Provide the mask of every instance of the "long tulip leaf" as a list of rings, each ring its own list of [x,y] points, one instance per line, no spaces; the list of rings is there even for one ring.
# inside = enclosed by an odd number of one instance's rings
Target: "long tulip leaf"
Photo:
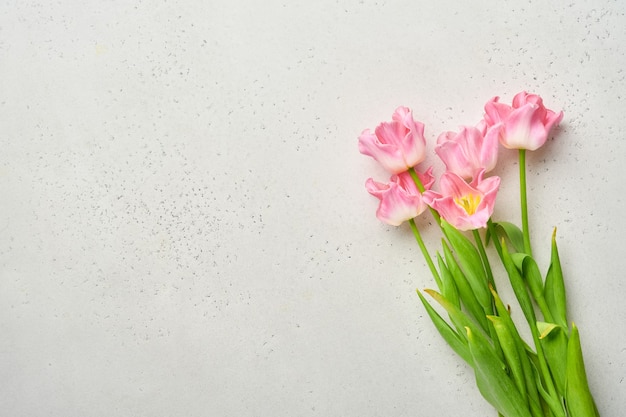
[[[488,279],[479,252],[469,239],[462,234],[462,233],[445,221],[442,221],[442,228],[458,260],[459,264],[472,288],[476,298],[483,308],[485,312],[491,313],[491,300],[488,285]]]
[[[492,322],[506,360],[506,364],[510,370],[518,390],[523,395],[521,396],[526,397],[526,387],[522,364],[519,356],[519,352],[516,339],[503,319],[497,316],[488,316],[488,319]]]
[[[551,312],[555,323],[559,324],[564,329],[568,328],[566,305],[566,295],[563,275],[557,246],[556,239],[556,227],[552,234],[551,257],[551,263],[545,280],[544,295],[547,305]]]
[[[506,237],[515,252],[523,252],[524,247],[523,238],[523,234],[520,228],[513,224],[509,222],[502,221],[494,223],[496,232],[499,236],[487,236],[490,238],[498,240],[502,237]]]
[[[453,277],[450,271],[445,262],[439,253],[437,253],[437,258],[442,286],[440,289],[444,297],[460,308],[460,303],[458,291]]]
[[[561,396],[565,396],[565,379],[567,363],[567,351],[568,341],[566,331],[559,325],[552,323],[538,322],[537,326],[540,333],[540,338],[545,356],[558,392]]]
[[[498,316],[502,323],[506,325],[511,335],[516,341],[517,352],[522,368],[526,393],[533,417],[544,417],[541,407],[541,403],[539,393],[536,384],[536,371],[531,362],[530,356],[537,356],[530,349],[530,348],[522,339],[513,321],[510,316],[508,309],[504,305],[498,294],[492,289],[492,294],[494,299],[494,303]]]
[[[481,304],[478,300],[468,280],[463,272],[460,268],[450,249],[444,240],[442,243],[447,266],[454,279],[460,300],[477,322],[481,325],[484,330],[488,330],[488,323],[485,312]]]
[[[565,396],[568,412],[571,417],[600,417],[589,388],[584,364],[578,329],[575,325],[572,325],[567,351],[567,366],[565,388],[566,396]]]
[[[479,390],[485,399],[497,409],[499,413],[505,416],[526,417],[533,417],[530,411],[525,397],[519,391],[515,383],[507,374],[505,370],[505,365],[500,361],[492,347],[486,339],[468,328],[467,332],[469,344],[469,348],[473,358],[476,381]]]
[[[427,289],[424,292],[428,293],[433,299],[443,307],[457,326],[464,329],[469,328],[476,333],[484,335],[485,334],[481,328],[465,313],[450,302],[446,299],[439,293],[433,290]]]
[[[539,307],[544,317],[544,321],[553,322],[553,318],[552,313],[546,302],[544,295],[544,286],[541,273],[535,260],[529,255],[522,253],[516,253],[511,255],[511,257],[516,266],[521,273],[535,301]]]
[[[467,363],[471,366],[473,366],[472,358],[464,335],[460,336],[437,312],[428,302],[418,289],[417,293],[431,320],[442,337],[455,352]]]
[[[528,294],[524,281],[517,267],[513,261],[503,241],[503,263],[509,277],[510,282],[523,313],[530,326],[534,326],[536,321],[534,309],[529,295]]]

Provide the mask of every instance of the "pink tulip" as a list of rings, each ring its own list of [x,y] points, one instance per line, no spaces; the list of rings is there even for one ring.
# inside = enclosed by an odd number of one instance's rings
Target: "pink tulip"
[[[540,96],[521,91],[514,98],[511,106],[499,102],[499,97],[494,97],[485,104],[485,121],[490,126],[503,122],[503,127],[500,137],[500,142],[508,149],[519,149],[536,150],[545,144],[551,129],[562,120],[563,112],[556,113],[546,108]]]
[[[388,171],[395,174],[405,171],[423,161],[425,154],[424,124],[414,120],[410,109],[403,107],[398,107],[392,117],[392,122],[382,122],[375,130],[373,135],[368,128],[359,136],[359,151],[363,154],[373,157]]]
[[[484,122],[476,127],[462,127],[460,132],[445,132],[440,135],[437,141],[437,145],[435,151],[446,166],[447,170],[455,173],[467,180],[471,180],[479,170],[483,169],[488,172],[494,169],[497,161],[499,144],[498,141],[501,125],[499,124],[489,127]]]
[[[376,213],[377,218],[383,222],[394,226],[398,226],[402,223],[417,216],[426,210],[427,206],[422,198],[422,194],[419,192],[415,183],[408,171],[391,176],[390,182],[386,184],[377,182],[370,178],[366,181],[366,188],[368,192],[379,199],[380,203]],[[430,168],[424,173],[417,173],[420,180],[426,190],[430,189],[434,182],[434,178],[432,174],[432,168]]]
[[[450,172],[444,173],[440,179],[440,185],[441,193],[426,191],[423,195],[423,200],[434,209],[449,223],[456,228],[463,231],[486,227],[487,222],[493,213],[496,196],[500,182],[500,178],[496,176],[483,179],[484,168],[474,178],[471,183],[467,183],[457,174]]]

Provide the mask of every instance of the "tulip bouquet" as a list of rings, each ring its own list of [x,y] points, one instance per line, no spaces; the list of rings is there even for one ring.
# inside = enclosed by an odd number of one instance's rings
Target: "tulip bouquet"
[[[411,110],[400,106],[392,116],[392,121],[382,123],[372,132],[366,129],[359,137],[359,151],[373,158],[392,174],[388,183],[381,183],[369,178],[366,183],[367,191],[379,200],[377,218],[393,227],[408,222],[438,288],[423,291],[435,302],[430,304],[424,294],[418,290],[418,295],[428,315],[444,340],[474,371],[477,387],[485,399],[504,417],[586,417],[599,416],[587,382],[578,329],[567,317],[565,286],[554,232],[552,236],[550,264],[544,275],[533,257],[528,222],[526,182],[526,152],[538,149],[546,142],[552,128],[561,121],[564,113],[547,109],[538,95],[521,92],[514,97],[511,105],[502,103],[497,96],[486,102],[484,118],[475,126],[462,127],[458,132],[445,132],[439,136],[434,150],[447,170],[439,177],[437,191],[432,167],[423,169],[418,165],[425,160],[424,124],[414,120]],[[518,152],[521,217],[519,227],[513,221],[492,219],[501,178],[487,175],[496,165],[500,146]],[[440,249],[432,257],[413,219],[428,210],[443,234]],[[529,329],[532,340],[525,340],[512,317],[511,308],[501,299],[497,287],[509,283]],[[496,258],[502,263],[506,278],[495,277],[491,265]]]

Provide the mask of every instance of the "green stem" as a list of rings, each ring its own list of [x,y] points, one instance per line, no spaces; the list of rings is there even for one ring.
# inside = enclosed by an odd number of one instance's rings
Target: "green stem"
[[[426,190],[418,176],[417,173],[413,167],[408,169],[408,171],[416,185],[419,191],[419,192],[423,194]],[[439,226],[440,224],[441,226],[441,221],[439,213],[431,207],[429,207],[429,209],[433,217]]]
[[[529,228],[528,221],[527,194],[525,159],[526,151],[525,149],[519,149],[519,166],[520,188],[520,201],[521,205],[522,227],[525,253],[532,257]]]
[[[430,256],[419,231],[415,223],[414,219],[410,219],[409,222],[413,233],[424,258],[438,286],[438,288],[442,288],[442,282],[438,272]]]
[[[423,194],[425,192],[425,188],[422,183],[414,168],[412,167],[408,169],[408,171],[415,183],[419,191],[419,192]]]

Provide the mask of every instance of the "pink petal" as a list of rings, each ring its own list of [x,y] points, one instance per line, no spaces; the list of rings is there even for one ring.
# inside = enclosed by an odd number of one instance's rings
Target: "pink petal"
[[[373,134],[367,128],[359,137],[359,148],[360,152],[377,160],[384,168],[393,173],[399,173],[417,165],[424,160],[426,143],[423,135],[424,125],[414,120],[409,109],[405,107],[400,107],[394,112],[391,122],[383,122],[376,127]]]
[[[391,176],[389,184],[379,183],[370,178],[366,183],[366,188],[368,192],[380,200],[376,215],[383,222],[394,226],[398,226],[402,223],[421,214],[427,207],[412,178],[408,171],[403,173]],[[429,188],[434,181],[431,168],[425,174],[417,173],[425,187]]]
[[[542,146],[546,140],[546,134],[539,108],[534,104],[530,103],[512,111],[506,121],[504,133],[500,138],[504,147],[511,149],[522,149],[535,150]]]
[[[370,133],[369,129],[365,129],[359,137],[359,151],[365,155],[370,156],[379,162],[384,168],[393,173],[401,172],[407,169],[400,149],[396,146],[382,143],[376,135]]]
[[[444,163],[447,170],[458,174],[465,178],[471,178],[472,173],[472,169],[461,144],[452,140],[443,141],[435,147],[435,152]]]
[[[488,172],[492,171],[495,167],[498,159],[499,139],[503,124],[499,123],[486,129],[486,133],[483,133],[484,137],[480,154],[481,166]]]
[[[458,175],[454,173],[448,171],[443,174],[440,179],[440,185],[441,193],[445,196],[450,196],[453,198],[459,198],[466,195],[475,193],[475,190],[468,184]]]
[[[508,105],[499,102],[499,97],[496,96],[488,101],[485,105],[484,109],[486,113],[484,118],[489,126],[505,121],[508,116],[512,110],[512,107]]]

